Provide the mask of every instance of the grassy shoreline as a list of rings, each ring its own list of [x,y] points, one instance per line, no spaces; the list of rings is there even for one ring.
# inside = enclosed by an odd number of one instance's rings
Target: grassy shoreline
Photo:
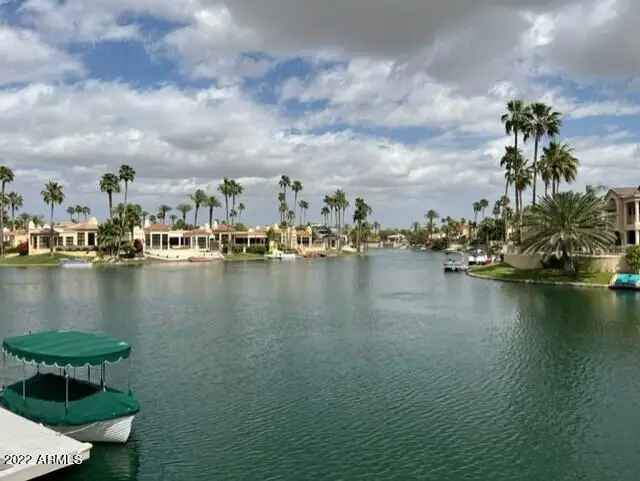
[[[574,275],[567,275],[562,270],[552,269],[538,269],[526,270],[516,269],[506,264],[497,264],[488,266],[475,267],[469,270],[468,274],[473,277],[492,280],[510,282],[530,283],[554,285],[563,285],[585,287],[607,287],[613,275],[612,273],[600,272],[590,272],[578,273]]]
[[[70,258],[70,256],[62,255],[54,253],[54,255],[44,254],[24,256],[17,256],[7,257],[0,259],[0,267],[53,267],[58,266],[61,260]]]

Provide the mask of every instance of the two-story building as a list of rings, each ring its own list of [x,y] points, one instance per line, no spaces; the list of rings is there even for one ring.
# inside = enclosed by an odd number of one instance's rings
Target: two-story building
[[[611,215],[617,236],[616,245],[624,247],[631,245],[636,245],[640,244],[640,187],[617,187],[609,190],[605,199],[607,212]]]

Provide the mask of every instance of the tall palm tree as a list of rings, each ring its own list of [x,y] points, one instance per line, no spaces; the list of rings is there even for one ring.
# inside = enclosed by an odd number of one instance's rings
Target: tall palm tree
[[[504,195],[508,197],[508,191],[511,183],[510,180],[513,176],[514,171],[523,161],[522,153],[518,150],[516,155],[516,149],[512,146],[506,146],[504,154],[500,161],[500,165],[505,171],[505,191]]]
[[[229,197],[231,196],[232,186],[231,181],[225,177],[222,182],[218,187],[218,191],[224,196],[225,202],[225,215],[226,223],[229,224]]]
[[[76,216],[76,220],[79,224],[80,220],[80,215],[81,215],[83,211],[83,207],[80,205],[76,205],[74,209],[77,217]]]
[[[356,198],[353,219],[357,226],[356,235],[356,247],[359,253],[360,249],[362,234],[362,228],[367,219],[368,215],[371,215],[373,212],[372,208],[361,198]],[[420,224],[416,222],[418,228],[419,230]]]
[[[280,214],[281,224],[285,224],[286,215],[288,211],[288,206],[286,205],[287,204],[283,202],[279,204],[279,209],[278,209]]]
[[[122,226],[110,219],[106,222],[102,223],[98,226],[97,239],[100,249],[105,251],[110,255],[112,255],[114,251],[118,249],[118,245],[122,236]]]
[[[304,200],[300,200],[298,205],[300,209],[300,225],[304,225],[306,215],[306,211],[309,207],[309,203],[308,202]]]
[[[236,211],[236,198],[241,195],[244,191],[244,189],[239,183],[234,180],[231,180],[230,183],[231,188],[230,192],[232,201],[232,210]]]
[[[434,221],[439,217],[439,215],[435,210],[431,209],[430,209],[425,216],[428,222],[429,238],[431,241],[432,239],[434,225]]]
[[[71,223],[72,222],[74,222],[74,216],[76,212],[75,207],[71,206],[70,206],[66,208],[66,213],[69,214]]]
[[[88,219],[88,217],[91,213],[91,209],[88,206],[84,206],[83,208],[82,206],[82,213],[84,217],[85,223]]]
[[[525,189],[531,185],[533,175],[533,171],[532,167],[528,165],[528,161],[525,160],[522,164],[521,163],[515,171],[512,179],[516,193],[516,213],[521,215],[524,209],[522,194]]]
[[[291,184],[291,189],[294,193],[294,207],[299,206],[298,199],[298,194],[303,190],[303,186],[302,182],[298,180],[294,180]]]
[[[208,197],[204,191],[198,188],[193,195],[189,197],[193,202],[195,207],[194,218],[194,224],[197,228],[198,224],[198,214],[200,206],[206,202]]]
[[[213,228],[213,211],[215,208],[219,208],[221,205],[217,198],[214,196],[208,196],[206,201],[205,204],[209,209],[209,228]]]
[[[286,200],[286,196],[287,190],[291,185],[291,181],[290,177],[286,175],[282,175],[279,182],[279,185],[283,192],[285,196],[285,200]]]
[[[112,197],[114,193],[120,193],[120,180],[118,176],[112,173],[106,173],[101,178],[99,187],[101,192],[107,193],[108,197],[109,216],[112,220],[113,216],[113,210]]]
[[[162,223],[165,224],[166,215],[173,209],[170,206],[162,204],[158,209],[158,216],[161,220],[162,218]]]
[[[7,196],[7,200],[8,200],[11,212],[11,217],[12,229],[15,229],[15,211],[19,209],[23,206],[23,197],[15,192],[10,192]]]
[[[5,166],[0,166],[0,257],[4,257],[5,252],[4,239],[4,223],[5,219],[4,217],[6,197],[5,196],[6,185],[14,181],[14,175],[13,171],[9,168]]]
[[[237,208],[238,214],[238,220],[240,223],[240,219],[242,215],[242,214],[246,209],[245,205],[243,203],[239,203]]]
[[[328,224],[328,219],[330,212],[329,206],[324,205],[321,210],[321,214],[323,217],[324,221],[324,225],[327,226]]]
[[[587,194],[568,192],[543,197],[538,204],[530,208],[525,218],[526,236],[523,243],[524,251],[530,253],[541,253],[547,255],[554,255],[563,261],[565,273],[575,273],[574,255],[578,253],[589,254],[600,252],[605,250],[615,242],[614,228],[610,216],[604,215],[605,209],[605,203],[603,199]]]
[[[566,143],[562,144],[553,140],[549,145],[543,149],[543,155],[541,161],[543,165],[543,178],[548,185],[550,181],[552,189],[552,196],[558,192],[561,180],[570,183],[576,179],[579,162],[573,154],[573,149]]]
[[[525,131],[530,113],[530,108],[526,103],[518,99],[508,101],[506,112],[501,117],[501,121],[504,125],[506,134],[509,135],[513,133],[514,137],[514,151],[519,152],[518,146],[519,134]]]
[[[552,107],[540,102],[536,102],[530,105],[530,110],[524,130],[524,137],[525,141],[532,136],[534,140],[533,177],[533,185],[532,202],[535,206],[536,200],[536,190],[538,167],[537,163],[538,157],[538,148],[540,140],[545,136],[552,137],[558,135],[562,122],[561,117],[561,113],[552,110]]]
[[[485,217],[485,210],[489,205],[489,203],[487,199],[483,198],[479,201],[479,204],[481,209],[482,219],[486,218]]]
[[[65,195],[64,197],[63,187],[59,184],[50,180],[41,192],[42,199],[50,208],[50,220],[49,239],[50,255],[53,255],[54,212],[54,206],[60,204],[64,201]]]
[[[474,224],[477,224],[477,219],[478,215],[482,209],[482,208],[479,201],[477,201],[472,204],[474,215]]]
[[[124,183],[124,203],[126,207],[128,200],[128,184],[133,182],[135,178],[136,174],[135,170],[131,167],[127,165],[121,165],[119,169],[119,180]]]
[[[171,214],[170,217],[171,225],[173,226],[177,222],[178,216],[175,214]]]
[[[186,217],[187,213],[191,211],[193,207],[189,204],[185,203],[180,203],[176,208],[182,215],[182,219],[185,224],[186,224]]]

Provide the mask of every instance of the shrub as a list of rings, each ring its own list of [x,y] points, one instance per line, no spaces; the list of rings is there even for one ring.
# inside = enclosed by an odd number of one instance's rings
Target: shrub
[[[266,247],[260,246],[255,246],[246,249],[246,252],[252,254],[262,255],[266,254],[267,250]]]
[[[133,247],[136,253],[137,254],[141,254],[143,251],[143,245],[141,240],[139,239],[135,239],[133,243]]]
[[[640,245],[633,245],[627,249],[625,258],[627,263],[632,271],[636,273],[640,273]]]
[[[24,256],[28,255],[29,251],[29,247],[28,242],[21,242],[17,247],[17,252],[20,256]]]

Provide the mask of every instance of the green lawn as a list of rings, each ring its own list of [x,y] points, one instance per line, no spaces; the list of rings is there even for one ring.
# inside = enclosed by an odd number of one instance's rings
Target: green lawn
[[[237,253],[233,254],[225,254],[225,261],[233,262],[236,261],[250,261],[265,260],[264,255],[247,253]]]
[[[48,254],[39,254],[41,255],[20,256],[6,257],[0,260],[0,266],[16,267],[41,266],[54,266],[58,265],[59,261],[69,257],[64,255],[54,254],[52,257]]]
[[[597,285],[607,285],[614,274],[603,272],[591,272],[578,273],[574,275],[567,275],[562,270],[550,269],[519,270],[505,264],[490,265],[492,266],[475,267],[470,270],[471,274],[477,277],[499,280],[512,281],[525,281],[571,283],[581,283]]]

